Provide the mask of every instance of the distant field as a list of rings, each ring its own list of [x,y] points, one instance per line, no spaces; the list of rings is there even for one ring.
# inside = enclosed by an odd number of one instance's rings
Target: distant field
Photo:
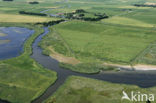
[[[47,103],[134,103],[127,100],[121,100],[122,96],[123,96],[122,91],[124,91],[129,94],[130,94],[131,91],[137,92],[139,91],[142,93],[150,93],[155,94],[156,92],[156,87],[144,89],[145,88],[140,88],[136,86],[130,85],[118,84],[101,81],[96,80],[87,78],[73,76],[68,78],[63,86],[57,90],[55,94],[46,101],[44,102]],[[146,101],[144,102],[136,102],[139,103],[145,103]],[[155,102],[150,102],[153,103]]]
[[[123,16],[126,17],[140,21],[146,23],[154,25],[156,24],[156,19],[155,21],[156,13],[155,15],[156,8],[152,8],[148,9],[138,9],[133,12]]]
[[[116,17],[113,17],[109,19],[104,19],[103,22],[116,24],[127,25],[132,26],[145,27],[154,27],[154,25],[150,24],[148,24],[148,23],[133,19],[124,17],[114,16]]]
[[[52,20],[56,20],[58,19],[45,17],[31,16],[22,15],[10,14],[0,14],[0,22],[13,22],[28,23],[43,22],[49,21]]]

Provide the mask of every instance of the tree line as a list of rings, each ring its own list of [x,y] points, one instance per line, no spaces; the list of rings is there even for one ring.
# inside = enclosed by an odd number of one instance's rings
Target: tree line
[[[29,2],[29,4],[39,4],[39,2],[35,1],[33,2]]]
[[[82,9],[79,9],[74,12],[70,13],[64,13],[65,17],[69,19],[75,19],[87,21],[100,21],[102,19],[109,18],[109,16],[108,16],[104,13],[105,14],[99,13],[93,13],[95,14],[87,12],[86,11]],[[85,17],[85,13],[92,14],[96,17]]]
[[[12,0],[2,0],[5,1],[14,1]]]
[[[134,4],[134,6],[141,7],[156,7],[156,5],[152,5],[140,4]]]
[[[32,15],[43,16],[47,16],[47,14],[38,13],[28,12],[23,11],[19,11],[19,15],[20,14]]]
[[[39,24],[46,26],[51,26],[57,24],[58,24],[65,21],[66,20],[62,19],[60,20],[52,21],[40,23],[41,22],[39,22],[34,25],[41,25]]]

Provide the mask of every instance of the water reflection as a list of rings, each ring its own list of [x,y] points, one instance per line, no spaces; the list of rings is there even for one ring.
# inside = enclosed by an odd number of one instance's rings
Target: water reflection
[[[13,57],[19,56],[22,51],[24,42],[30,35],[34,33],[34,30],[26,29],[28,28],[12,27],[0,27],[0,59],[7,59]]]

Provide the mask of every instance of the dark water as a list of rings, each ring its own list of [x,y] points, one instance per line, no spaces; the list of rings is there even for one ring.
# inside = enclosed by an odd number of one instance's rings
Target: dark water
[[[96,79],[110,82],[115,83],[127,84],[132,85],[137,85],[143,88],[146,88],[156,86],[156,71],[145,71],[147,72],[141,71],[129,71],[111,72],[105,72],[98,74],[91,75],[87,74],[84,74],[73,72],[69,70],[64,69],[59,67],[59,62],[56,60],[48,56],[42,55],[42,51],[40,47],[38,47],[38,43],[41,41],[42,37],[46,35],[49,31],[48,32],[48,28],[44,28],[45,32],[36,39],[33,45],[33,53],[32,58],[33,58],[39,63],[45,67],[49,69],[57,72],[58,76],[58,77],[57,81],[46,90],[44,94],[37,98],[36,100],[32,101],[32,103],[40,103],[45,100],[49,97],[64,83],[67,78],[67,77],[72,76],[72,75],[85,77],[92,78]]]
[[[5,100],[1,100],[0,98],[0,103],[12,103],[10,102]]]
[[[0,27],[0,32],[8,35],[1,37],[0,36],[0,40],[10,40],[10,42],[2,44],[0,44],[0,60],[5,59],[6,59],[18,56],[20,55],[23,49],[23,45],[25,40],[32,34],[34,33],[34,30],[26,29],[27,28],[13,27]]]

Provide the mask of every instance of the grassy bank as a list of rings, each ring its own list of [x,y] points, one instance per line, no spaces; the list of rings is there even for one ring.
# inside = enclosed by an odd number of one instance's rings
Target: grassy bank
[[[133,91],[137,93],[138,91],[141,93],[152,94],[156,94],[156,87],[150,88],[141,88],[137,86],[131,85],[118,84],[106,82],[96,80],[82,77],[72,76],[66,80],[65,84],[58,89],[54,94],[54,95],[44,102],[47,103],[146,103],[146,101],[140,102],[131,102],[127,100],[121,100],[122,96],[123,96],[122,92],[124,91],[130,96],[131,91]],[[150,102],[153,103],[155,102]]]
[[[83,73],[87,73],[91,74],[98,73],[101,71],[112,71],[110,70],[114,71],[118,71],[118,69],[114,67],[106,66],[103,65],[97,62],[98,63],[94,62],[91,62],[93,63],[81,63],[73,65],[71,64],[64,63],[60,63],[60,67],[64,68],[65,69],[69,69],[73,71]]]
[[[11,59],[0,61],[0,97],[1,99],[10,101],[14,103],[29,103],[40,95],[53,83],[54,83],[57,77],[55,72],[48,70],[44,68],[30,57],[30,56],[32,53],[32,44],[36,37],[43,33],[43,30],[41,26],[37,26],[29,24],[25,24],[15,23],[17,24],[11,23],[1,23],[0,26],[4,27],[7,26],[11,26],[26,27],[30,29],[34,29],[35,31],[35,33],[25,42],[24,47],[24,53],[20,54],[22,55]]]

